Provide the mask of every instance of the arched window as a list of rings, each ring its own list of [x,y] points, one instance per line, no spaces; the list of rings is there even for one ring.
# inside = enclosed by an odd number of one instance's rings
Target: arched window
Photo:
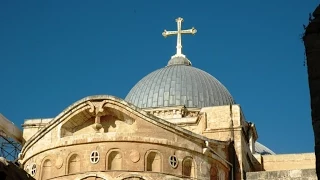
[[[192,158],[190,157],[186,158],[183,161],[182,165],[183,167],[182,172],[183,176],[194,178],[195,178],[195,164]]]
[[[68,165],[68,174],[72,174],[75,173],[80,172],[80,159],[79,155],[75,154],[74,154],[69,158]]]
[[[218,180],[218,169],[213,165],[211,165],[210,172],[210,180]]]
[[[107,165],[108,170],[121,170],[122,168],[122,154],[118,151],[113,151],[109,153],[107,163],[108,161],[108,167]]]
[[[41,178],[43,180],[45,180],[51,178],[52,172],[52,162],[48,159],[46,159],[43,163],[42,167]]]
[[[218,173],[218,180],[225,180],[226,178],[226,177],[225,173],[223,169],[219,168]]]
[[[161,155],[157,152],[151,151],[153,152],[148,153],[146,160],[146,170],[148,171],[157,172],[161,172],[161,166],[162,162]]]

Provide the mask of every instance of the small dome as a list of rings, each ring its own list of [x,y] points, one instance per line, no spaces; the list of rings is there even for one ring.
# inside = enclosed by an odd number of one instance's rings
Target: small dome
[[[255,149],[256,153],[263,155],[274,155],[275,153],[271,150],[265,146],[258,142],[256,142],[255,145]]]
[[[141,108],[153,108],[162,107],[181,106],[199,108],[211,106],[229,105],[235,103],[231,95],[225,87],[215,78],[206,72],[191,66],[191,63],[182,52],[181,35],[184,34],[190,34],[194,35],[197,31],[194,27],[187,30],[181,30],[181,24],[184,19],[180,17],[176,19],[178,27],[177,31],[165,31],[161,34],[165,37],[172,35],[177,35],[176,54],[171,57],[166,67],[157,70],[149,74],[139,81],[130,91],[126,97],[125,100]]]
[[[197,68],[191,66],[191,62],[188,60],[189,63],[187,64],[186,58],[172,58],[166,67],[157,70],[144,77],[133,87],[126,97],[125,100],[141,108],[153,108],[160,107],[181,106],[201,108],[203,107],[225,105],[234,104],[234,101],[231,95],[225,87],[215,78],[206,72]]]

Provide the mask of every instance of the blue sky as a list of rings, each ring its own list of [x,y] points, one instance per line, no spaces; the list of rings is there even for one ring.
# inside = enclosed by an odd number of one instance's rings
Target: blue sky
[[[0,85],[0,112],[20,127],[25,119],[54,117],[74,102],[89,95],[106,94],[124,98],[131,88],[143,77],[154,70],[164,67],[175,51],[176,37],[162,38],[163,29],[176,30],[175,17],[184,17],[183,28],[197,27],[198,33],[194,36],[182,36],[183,51],[195,66],[213,75],[225,85],[233,96],[237,103],[241,104],[247,120],[255,123],[259,134],[259,141],[278,153],[313,152],[313,136],[311,122],[309,92],[306,67],[302,65],[304,61],[304,47],[301,38],[303,27],[308,21],[308,14],[313,11],[319,2],[315,0],[303,1],[299,0],[239,1],[186,1],[178,0],[174,1],[144,0],[135,1],[123,0],[94,1],[72,0],[24,1],[0,0]]]

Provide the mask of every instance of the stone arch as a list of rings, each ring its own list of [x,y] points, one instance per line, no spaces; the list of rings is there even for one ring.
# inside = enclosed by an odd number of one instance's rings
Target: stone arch
[[[217,167],[216,166],[212,164],[210,168],[210,180],[218,180],[219,176],[219,172]]]
[[[73,111],[69,113],[67,117],[58,125],[58,137],[61,138],[69,136],[72,136],[75,130],[82,125],[86,124],[86,125],[95,123],[94,122],[94,115],[90,110],[93,108],[87,103],[83,103],[85,104],[78,104]]]
[[[98,172],[94,172],[96,173],[88,173],[80,175],[76,178],[74,179],[77,180],[108,180],[113,179],[112,177],[106,174]]]
[[[225,180],[226,178],[226,174],[224,170],[220,168],[218,170],[218,174],[219,180]]]
[[[73,174],[77,173],[81,171],[81,159],[79,155],[75,153],[71,153],[67,159],[66,175],[67,174]]]
[[[183,159],[182,164],[182,175],[185,177],[196,178],[196,165],[194,159],[191,157],[187,157]]]
[[[124,178],[121,180],[146,180],[144,178],[137,176],[132,176]]]
[[[122,170],[123,154],[119,149],[114,149],[110,150],[107,154],[106,159],[106,169],[109,170]]]
[[[52,158],[47,157],[46,159],[45,157],[41,164],[41,171],[40,176],[41,178],[39,179],[43,180],[50,179],[52,177],[53,171],[52,172],[53,167],[53,163],[51,159]]]
[[[159,151],[153,150],[151,150],[147,152],[145,156],[145,170],[148,171],[157,172],[161,172],[162,170],[162,159],[163,161],[162,155]]]
[[[114,179],[117,180],[152,180],[152,178],[148,176],[144,176],[140,174],[136,173],[130,173],[126,172],[124,173],[119,175]]]

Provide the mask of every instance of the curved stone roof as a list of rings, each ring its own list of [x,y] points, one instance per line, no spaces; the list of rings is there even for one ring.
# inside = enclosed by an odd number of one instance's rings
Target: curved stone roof
[[[262,144],[258,142],[256,142],[255,145],[255,149],[256,153],[263,155],[274,155],[275,153],[271,150]]]
[[[214,106],[234,104],[234,101],[231,95],[225,87],[215,78],[206,72],[197,68],[191,66],[191,62],[185,58],[180,57],[176,59],[172,57],[167,66],[152,72],[140,80],[131,90],[126,97],[125,100],[141,108],[150,108],[161,107],[180,106],[193,107],[200,108],[210,106]]]

